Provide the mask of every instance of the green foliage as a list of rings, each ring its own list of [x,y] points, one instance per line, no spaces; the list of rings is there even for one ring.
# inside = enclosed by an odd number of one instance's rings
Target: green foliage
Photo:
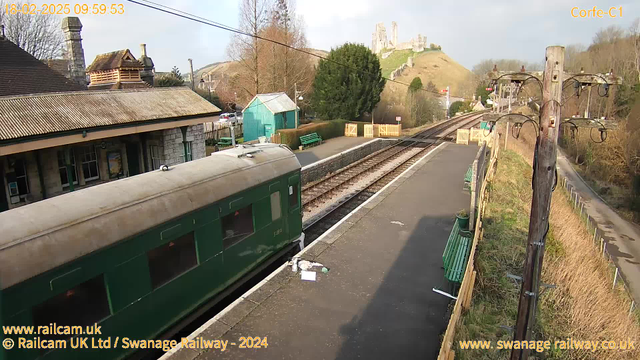
[[[455,116],[456,113],[461,112],[466,112],[471,110],[471,107],[469,102],[457,101],[451,104],[449,108],[449,116]]]
[[[205,89],[200,89],[198,88],[194,91],[198,94],[203,98],[211,103],[221,109],[223,109],[223,106],[221,101],[218,95],[214,92],[209,92],[209,91]]]
[[[328,60],[323,59],[319,61],[314,81],[314,90],[311,100],[312,107],[320,118],[328,119],[333,118],[354,119],[358,118],[365,112],[371,112],[376,104],[380,101],[380,95],[385,85],[385,80],[382,76],[379,59],[366,46],[357,44],[348,43],[331,51],[328,56]]]
[[[409,91],[411,92],[415,92],[421,89],[423,86],[422,82],[420,77],[414,77],[409,86]]]
[[[159,87],[163,87],[184,86],[184,80],[181,75],[179,70],[175,65],[169,74],[164,75],[155,77],[154,86]]]
[[[479,96],[481,100],[482,105],[486,107],[486,101],[489,97],[489,94],[491,94],[491,91],[486,90],[488,84],[481,81],[478,85],[476,89],[476,96]]]
[[[619,85],[617,91],[616,90],[615,103],[617,108],[616,115],[620,117],[624,117],[628,116],[631,110],[636,103],[640,102],[640,82],[630,86],[624,83],[621,85]]]

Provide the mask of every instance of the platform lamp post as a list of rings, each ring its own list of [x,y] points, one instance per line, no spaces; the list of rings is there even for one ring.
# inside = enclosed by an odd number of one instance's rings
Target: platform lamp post
[[[295,83],[294,86],[295,109],[295,125],[294,123],[296,130],[298,127],[298,100],[303,100],[302,91],[298,91],[297,88],[297,83]]]

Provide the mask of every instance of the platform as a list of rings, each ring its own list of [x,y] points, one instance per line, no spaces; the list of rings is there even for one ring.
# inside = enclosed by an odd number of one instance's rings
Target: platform
[[[457,211],[469,207],[469,193],[463,190],[464,175],[477,153],[477,147],[444,143],[306,248],[300,255],[302,259],[318,261],[330,269],[327,274],[317,271],[317,282],[302,281],[299,273],[293,273],[290,266],[284,265],[191,335],[190,339],[229,340],[226,351],[176,348],[164,355],[162,359],[355,359],[433,359],[437,357],[441,335],[447,327],[449,299],[432,291],[433,287],[446,289],[442,267],[442,254]],[[268,338],[268,348],[242,350],[238,346],[242,336]]]
[[[302,167],[320,160],[342,152],[351,148],[372,140],[371,138],[357,137],[347,137],[343,136],[324,140],[322,144],[317,145],[301,151],[294,151]]]

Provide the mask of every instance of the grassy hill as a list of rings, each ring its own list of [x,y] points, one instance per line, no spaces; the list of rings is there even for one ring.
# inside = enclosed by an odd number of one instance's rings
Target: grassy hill
[[[214,79],[219,79],[223,77],[232,77],[239,72],[243,70],[239,63],[235,61],[227,61],[223,62],[218,62],[207,65],[199,69],[194,72],[194,77],[199,80],[203,74],[211,74]],[[323,50],[315,49],[306,49],[310,52],[317,55],[325,57],[328,56],[329,52]],[[311,61],[314,66],[318,64],[319,58],[314,56],[309,56],[309,60]]]
[[[381,64],[383,76],[389,76],[389,74],[407,60],[409,56],[414,56],[414,67],[405,69],[400,77],[395,80],[409,84],[414,77],[420,77],[424,86],[430,81],[434,83],[439,90],[444,89],[449,85],[452,96],[468,96],[465,92],[471,85],[470,80],[472,76],[471,72],[441,51],[433,50],[416,53],[410,50],[403,50],[401,51],[396,51],[385,59],[381,59]],[[385,88],[386,95],[399,95],[404,96],[406,92],[406,87],[399,84],[388,82]]]

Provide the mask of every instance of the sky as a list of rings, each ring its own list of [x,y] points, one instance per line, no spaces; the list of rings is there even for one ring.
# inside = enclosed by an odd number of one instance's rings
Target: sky
[[[408,41],[419,33],[427,37],[427,42],[441,45],[444,52],[468,69],[484,59],[493,58],[519,59],[530,62],[543,62],[546,47],[552,45],[589,44],[597,30],[612,25],[618,25],[626,29],[640,14],[640,0],[611,1],[607,0],[497,0],[485,1],[463,0],[452,1],[414,0],[296,0],[297,14],[305,20],[307,37],[310,47],[327,51],[346,42],[362,43],[370,47],[376,23],[384,22],[389,37],[392,21],[397,21],[399,41]],[[123,0],[117,0],[124,5],[124,14],[108,15],[78,15],[83,24],[82,36],[87,67],[98,54],[127,48],[138,58],[141,43],[146,43],[148,56],[152,58],[158,71],[168,71],[177,65],[183,74],[189,71],[188,58],[193,58],[194,71],[210,63],[229,60],[226,49],[231,37],[229,32],[163,13]],[[155,2],[233,27],[238,27],[239,0],[155,0]],[[612,6],[617,8],[612,12],[617,18],[573,18],[571,12],[579,15],[579,10],[593,9],[594,4],[606,13]],[[70,5],[90,2],[70,0]]]

